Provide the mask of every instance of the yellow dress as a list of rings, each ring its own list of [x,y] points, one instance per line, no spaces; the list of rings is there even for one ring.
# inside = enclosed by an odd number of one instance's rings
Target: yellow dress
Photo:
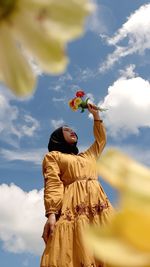
[[[86,151],[78,154],[79,155],[61,153],[57,151],[53,151],[46,154],[43,161],[43,172],[45,184],[44,191],[44,200],[46,212],[46,216],[51,213],[59,214],[59,219],[57,220],[53,235],[49,239],[42,256],[41,261],[41,267],[101,267],[106,266],[102,263],[98,263],[92,254],[88,249],[83,237],[86,226],[92,223],[98,225],[106,224],[110,219],[113,209],[105,193],[98,180],[98,177],[95,165],[96,161],[99,157],[106,143],[106,135],[104,125],[99,121],[94,121],[94,133],[95,141]]]

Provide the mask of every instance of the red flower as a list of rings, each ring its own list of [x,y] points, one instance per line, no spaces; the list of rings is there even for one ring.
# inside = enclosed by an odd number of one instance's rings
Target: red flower
[[[70,101],[70,106],[73,107],[74,107],[74,102],[75,98],[71,100]]]
[[[80,90],[81,91],[77,91],[76,94],[77,97],[83,97],[85,95],[84,91]]]

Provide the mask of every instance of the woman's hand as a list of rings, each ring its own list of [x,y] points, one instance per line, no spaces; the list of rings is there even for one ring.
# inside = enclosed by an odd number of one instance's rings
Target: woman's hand
[[[50,214],[46,223],[45,224],[43,232],[42,237],[45,243],[46,245],[49,237],[50,236],[52,236],[55,226],[56,222],[56,218],[55,214]]]
[[[87,104],[89,112],[92,114],[95,120],[100,120],[100,117],[99,112],[97,108],[94,104],[89,104],[91,103]]]

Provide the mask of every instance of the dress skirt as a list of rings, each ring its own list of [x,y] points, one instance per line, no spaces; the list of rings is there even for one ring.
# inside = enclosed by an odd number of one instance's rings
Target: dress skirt
[[[92,224],[100,226],[107,224],[110,220],[113,213],[113,209],[103,189],[98,180],[94,179],[86,179],[84,180],[77,180],[70,184],[65,186],[64,190],[64,194],[60,216],[56,223],[54,231],[52,236],[50,236],[41,259],[41,263],[40,267],[105,267],[106,265],[97,261],[94,256],[92,252],[89,248],[85,238],[87,227]]]

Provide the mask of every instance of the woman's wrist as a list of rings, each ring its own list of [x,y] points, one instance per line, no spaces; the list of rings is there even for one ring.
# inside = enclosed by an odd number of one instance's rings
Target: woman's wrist
[[[95,114],[93,116],[94,120],[101,120],[99,113]]]
[[[51,213],[49,214],[48,214],[47,218],[48,216],[48,218],[57,216],[54,214],[56,213]]]
[[[94,119],[94,121],[98,121],[102,123],[104,121],[100,119]]]

